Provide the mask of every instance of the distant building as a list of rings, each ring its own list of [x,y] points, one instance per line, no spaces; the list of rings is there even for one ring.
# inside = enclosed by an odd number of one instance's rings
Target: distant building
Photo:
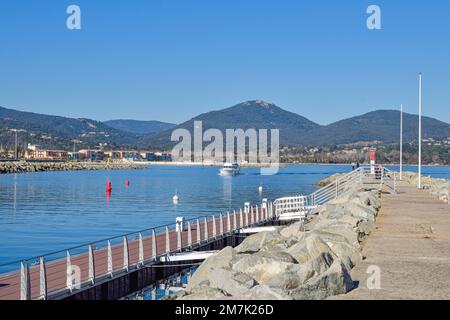
[[[75,160],[81,160],[81,154],[78,152],[68,152],[68,155],[70,159]]]
[[[38,150],[42,150],[41,146],[40,145],[36,145],[28,143],[27,148],[29,150],[34,151]]]
[[[80,159],[92,161],[101,161],[105,159],[105,154],[103,151],[97,150],[85,149],[81,149],[83,150],[79,150]]]
[[[44,150],[39,149],[32,151],[29,155],[31,158],[36,159],[40,159],[45,160],[43,159],[52,160],[60,160],[69,159],[69,154],[67,151],[57,150]]]
[[[113,160],[125,159],[126,160],[140,160],[141,156],[139,152],[134,150],[113,150],[109,151],[105,151],[104,154],[107,158],[109,158]]]
[[[144,160],[156,162],[161,161],[172,161],[171,154],[163,152],[155,151],[142,151],[141,150],[140,155]]]

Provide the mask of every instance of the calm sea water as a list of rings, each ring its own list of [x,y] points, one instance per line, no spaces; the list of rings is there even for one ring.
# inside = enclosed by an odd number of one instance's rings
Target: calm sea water
[[[187,218],[216,214],[240,207],[247,201],[260,205],[262,198],[274,199],[283,196],[310,193],[315,190],[314,183],[331,174],[338,172],[350,172],[351,166],[319,166],[299,165],[282,168],[276,176],[261,176],[258,169],[243,169],[243,175],[235,178],[218,176],[218,167],[190,167],[152,166],[149,170],[129,171],[99,171],[53,172],[7,175],[0,175],[0,264],[38,255],[76,245],[125,233],[175,222],[176,216],[183,216]],[[437,177],[450,178],[450,167],[426,167],[423,172]],[[107,180],[112,182],[113,190],[110,198],[106,198],[105,187]],[[175,193],[179,194],[180,200],[178,205],[172,204],[172,198]],[[264,185],[262,194],[257,190],[260,184]],[[126,189],[125,180],[130,180],[130,186]]]

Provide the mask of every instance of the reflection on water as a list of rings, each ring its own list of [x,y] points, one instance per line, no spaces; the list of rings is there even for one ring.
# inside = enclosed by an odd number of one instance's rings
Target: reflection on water
[[[300,165],[281,168],[277,175],[261,177],[257,168],[242,169],[243,175],[236,177],[223,177],[218,174],[218,167],[192,167],[152,166],[150,170],[128,171],[98,171],[52,172],[9,175],[0,175],[0,238],[2,245],[0,252],[0,263],[38,255],[87,242],[175,222],[175,217],[182,216],[189,218],[217,214],[242,207],[245,201],[260,205],[262,198],[274,199],[287,195],[308,194],[315,190],[314,183],[330,174],[351,171],[351,166],[319,166]],[[424,173],[448,178],[450,174],[450,167],[425,167]],[[109,198],[104,192],[107,180],[112,182],[112,191]],[[176,206],[171,199],[176,191],[180,198]],[[263,189],[260,194],[258,187],[263,184]],[[131,184],[126,185],[127,179]]]
[[[181,290],[185,288],[189,280],[194,273],[197,268],[197,265],[186,269],[181,272],[172,275],[165,279],[159,281],[138,292],[134,293],[124,299],[128,300],[160,300],[168,296],[175,295]]]

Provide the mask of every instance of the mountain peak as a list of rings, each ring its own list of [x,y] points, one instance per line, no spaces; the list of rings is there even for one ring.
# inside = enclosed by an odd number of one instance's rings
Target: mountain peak
[[[263,108],[267,109],[271,109],[275,106],[273,104],[265,102],[265,101],[258,99],[257,100],[253,100],[242,103],[246,106],[252,106],[256,105]]]

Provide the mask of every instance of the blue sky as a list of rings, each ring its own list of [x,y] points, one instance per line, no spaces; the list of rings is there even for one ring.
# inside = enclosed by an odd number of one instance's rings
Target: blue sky
[[[392,109],[404,102],[406,111],[415,113],[417,109],[417,73],[424,72],[424,113],[450,123],[450,0],[417,1],[311,0],[307,1],[291,0],[129,0],[44,0],[0,1],[0,105],[21,110],[75,117],[87,117],[101,120],[127,118],[181,122],[203,112],[228,107],[245,100],[262,99],[323,124],[377,109]],[[66,28],[66,7],[71,4],[80,5],[82,12],[82,30],[71,31]],[[382,30],[367,30],[366,25],[366,10],[369,4],[380,5],[382,12]]]

